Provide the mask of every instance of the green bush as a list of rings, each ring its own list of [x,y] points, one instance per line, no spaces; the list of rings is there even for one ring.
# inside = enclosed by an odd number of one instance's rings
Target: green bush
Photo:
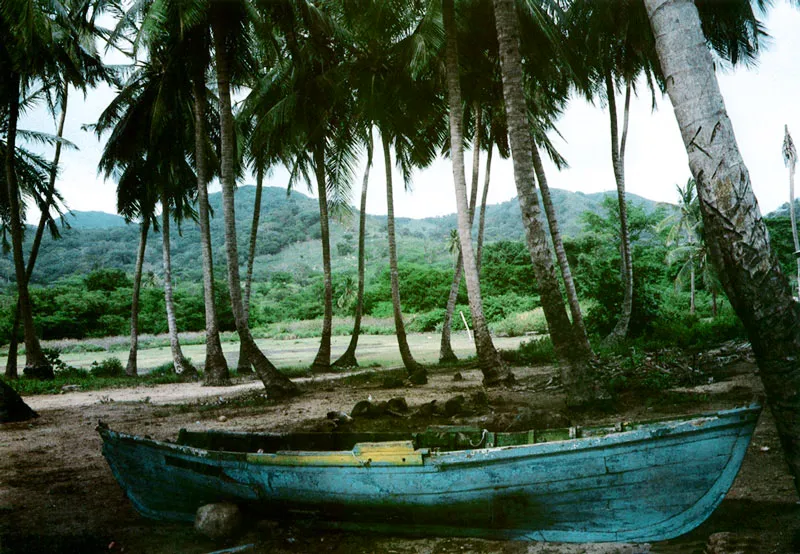
[[[537,308],[534,310],[510,315],[504,319],[498,322],[489,324],[490,330],[498,336],[509,336],[507,337],[522,336],[529,333],[545,334],[548,333],[548,326],[542,308]]]
[[[93,377],[120,377],[124,375],[124,368],[122,363],[117,357],[113,357],[102,360],[101,362],[93,361],[90,372]]]
[[[431,332],[441,328],[446,311],[447,310],[440,308],[410,316],[407,321],[406,330],[410,332]]]
[[[555,362],[556,358],[553,346],[549,337],[542,337],[522,342],[516,351],[511,351],[507,350],[501,352],[502,357],[507,361],[516,365],[534,365],[549,364]]]

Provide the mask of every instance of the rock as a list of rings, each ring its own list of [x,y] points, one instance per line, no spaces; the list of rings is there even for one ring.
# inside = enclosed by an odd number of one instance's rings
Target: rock
[[[393,397],[388,402],[388,411],[396,413],[404,413],[408,412],[408,406],[406,401],[404,397]]]
[[[238,506],[230,503],[216,503],[202,506],[197,509],[194,526],[196,531],[213,540],[220,540],[233,537],[241,528],[242,524],[242,516]]]
[[[369,417],[371,418],[378,417],[385,414],[389,409],[389,404],[385,401],[375,403],[370,400],[365,400],[357,403],[353,408],[350,415],[353,417]]]
[[[79,385],[73,384],[71,385],[66,385],[62,386],[60,390],[63,393],[79,391],[81,390],[81,386]]]
[[[476,409],[483,409],[488,407],[489,401],[487,393],[483,390],[476,390],[470,397],[470,401]]]
[[[226,422],[228,418],[224,415],[222,415],[218,417],[218,421],[221,422]]]
[[[453,416],[458,414],[464,411],[465,404],[466,400],[463,395],[459,395],[449,399],[445,403],[445,414],[448,416]]]
[[[432,400],[431,402],[423,404],[416,409],[415,414],[416,415],[424,417],[429,417],[437,413],[439,407],[436,400]]]
[[[356,403],[350,412],[350,416],[354,418],[364,416],[368,414],[372,405],[370,401],[366,400],[363,400]]]
[[[456,382],[464,381],[465,380],[461,372],[456,372],[453,377],[453,381]]]
[[[354,419],[349,415],[340,411],[331,411],[327,413],[327,419],[333,421],[338,424],[344,424],[351,423]]]

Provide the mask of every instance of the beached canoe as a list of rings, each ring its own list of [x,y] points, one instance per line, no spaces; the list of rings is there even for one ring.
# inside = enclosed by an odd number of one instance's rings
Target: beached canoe
[[[103,452],[118,481],[139,513],[153,519],[192,521],[199,505],[229,500],[266,518],[311,518],[336,527],[383,532],[569,542],[625,541],[640,542],[667,539],[686,533],[704,521],[721,502],[739,470],[761,408],[753,406],[674,420],[643,423],[624,423],[603,427],[502,433],[459,427],[434,427],[417,434],[383,433],[283,434],[181,431],[176,444],[114,432],[102,424],[98,428],[103,440]]]

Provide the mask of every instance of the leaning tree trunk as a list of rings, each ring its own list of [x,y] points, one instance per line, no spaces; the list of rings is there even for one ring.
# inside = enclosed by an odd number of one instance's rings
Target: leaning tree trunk
[[[126,375],[133,377],[138,376],[138,367],[137,363],[138,349],[139,321],[139,305],[141,285],[142,273],[146,247],[146,242],[150,224],[150,219],[149,215],[145,215],[141,224],[141,231],[133,282],[133,287],[131,303],[131,317],[130,328],[131,332],[129,357],[126,366]]]
[[[472,214],[468,204],[463,153],[462,106],[455,18],[453,0],[443,0],[442,6],[446,40],[446,76],[449,113],[450,141],[455,193],[457,206],[458,230],[465,278],[473,324],[476,350],[483,375],[483,384],[489,386],[514,382],[514,376],[503,361],[494,346],[483,311],[479,279],[471,235],[472,220],[477,194],[477,171],[473,172],[473,193]],[[475,156],[479,157],[479,144],[475,144]]]
[[[218,386],[230,384],[229,370],[221,345],[217,312],[215,302],[213,262],[207,184],[209,180],[207,165],[205,112],[206,100],[206,87],[204,67],[198,66],[198,74],[193,78],[195,133],[195,160],[198,196],[198,205],[203,271],[203,282],[206,330],[206,348],[204,368],[204,384]]]
[[[478,273],[480,276],[484,238],[486,209],[490,179],[490,175],[494,140],[490,133],[489,145],[486,162],[484,187],[482,193],[481,205],[480,209],[478,230],[476,256],[476,261]]]
[[[630,237],[627,216],[627,209],[625,187],[624,161],[629,119],[629,111],[631,91],[631,83],[627,82],[624,108],[622,136],[618,136],[618,126],[615,93],[612,77],[609,71],[606,75],[606,88],[610,117],[612,160],[617,190],[619,210],[623,276],[623,299],[620,316],[614,328],[606,340],[612,344],[621,340],[627,336],[632,312],[633,292],[633,273]]]
[[[427,373],[424,367],[415,361],[409,347],[402,314],[399,284],[399,275],[396,248],[391,164],[390,143],[388,136],[382,130],[381,134],[386,177],[387,201],[387,230],[389,250],[391,292],[394,320],[399,349],[403,363],[409,375],[416,384],[423,384],[427,382]]]
[[[324,302],[323,323],[320,346],[310,369],[315,372],[326,371],[330,369],[332,322],[332,280],[328,209],[325,170],[325,145],[323,140],[314,149],[314,159],[318,193],[323,262]]]
[[[54,377],[52,366],[48,363],[41,348],[35,329],[28,288],[28,280],[22,251],[23,229],[20,212],[20,202],[18,184],[14,164],[14,156],[16,149],[16,140],[17,122],[19,115],[19,74],[12,73],[11,81],[8,85],[9,93],[5,165],[7,191],[9,206],[9,224],[12,240],[12,248],[18,291],[18,302],[23,325],[26,356],[25,374],[35,378],[50,379]]]
[[[26,279],[30,280],[36,261],[41,243],[49,216],[49,210],[52,205],[55,192],[55,185],[62,148],[62,142],[56,142],[53,163],[50,172],[44,205],[42,209],[26,267]],[[17,378],[18,335],[20,319],[20,305],[17,301],[12,328],[5,376],[8,378]],[[65,80],[63,91],[61,110],[57,127],[56,135],[60,140],[63,136],[68,104],[68,95],[69,85]]]
[[[220,119],[221,157],[221,179],[223,198],[223,209],[229,292],[231,299],[231,305],[239,337],[244,342],[247,356],[270,396],[277,398],[291,396],[298,393],[297,387],[270,362],[257,346],[250,332],[242,301],[234,202],[235,176],[235,131],[231,104],[230,81],[230,61],[231,54],[228,49],[230,24],[228,20],[229,13],[223,3],[213,3],[216,8],[213,20],[213,32],[214,36]]]
[[[532,163],[532,145],[522,82],[522,66],[519,48],[519,27],[514,0],[493,0],[500,55],[504,96],[516,184],[528,246],[544,312],[556,354],[565,363],[561,364],[562,379],[570,403],[582,403],[592,396],[588,362],[593,355],[575,335],[564,305],[550,250],[548,246],[534,183],[534,171]]]
[[[252,220],[249,244],[247,270],[245,284],[244,298],[243,302],[244,304],[245,318],[249,321],[250,303],[252,287],[252,279],[257,240],[257,235],[260,217],[262,200],[263,182],[263,167],[259,161],[256,171],[256,187]],[[240,341],[240,347],[237,365],[237,372],[241,374],[252,373],[251,366],[248,360],[243,347],[244,343]]]
[[[557,259],[565,286],[566,294],[572,318],[572,323],[575,340],[583,342],[583,348],[591,350],[576,290],[560,232],[555,211],[550,194],[548,182],[540,154],[537,145],[532,142],[533,162],[534,168],[539,184],[544,208]]]
[[[459,252],[446,308],[442,331],[439,359],[440,363],[458,361],[452,349],[451,340],[452,319],[463,273],[463,257]],[[475,113],[475,129],[473,139],[472,178],[472,185],[468,209],[470,233],[473,225],[475,209],[477,201],[477,194],[479,177],[481,132],[481,115],[480,104],[476,101],[472,107]]]
[[[363,312],[365,279],[365,242],[366,220],[366,206],[369,177],[373,154],[372,137],[372,131],[370,128],[367,149],[367,163],[362,184],[360,204],[358,250],[358,286],[354,326],[350,342],[345,352],[333,363],[333,367],[357,367],[358,363],[355,354],[359,337]]]
[[[185,379],[197,379],[197,371],[183,355],[179,340],[174,304],[171,274],[170,229],[170,221],[169,198],[166,185],[162,184],[161,191],[162,215],[162,245],[164,280],[164,293],[170,345],[174,368],[177,375]]]
[[[702,32],[697,8],[692,0],[644,0],[656,43],[656,48],[676,117],[687,152],[691,171],[696,181],[706,240],[713,262],[729,300],[743,323],[753,347],[768,401],[788,463],[795,479],[795,487],[800,490],[800,358],[796,355],[800,348],[800,304],[794,301],[791,287],[770,247],[768,231],[762,219],[750,182],[749,174],[741,156],[715,75],[713,61]]]

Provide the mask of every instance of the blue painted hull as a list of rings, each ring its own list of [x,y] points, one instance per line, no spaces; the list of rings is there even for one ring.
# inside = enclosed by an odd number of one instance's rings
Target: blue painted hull
[[[424,535],[446,535],[562,542],[647,541],[665,540],[686,533],[704,521],[722,501],[739,470],[761,409],[754,406],[685,420],[638,426],[635,430],[592,437],[524,445],[439,452],[424,451],[419,465],[277,463],[277,455],[211,451],[135,437],[100,428],[104,453],[116,478],[142,516],[158,519],[192,521],[197,508],[205,503],[231,501],[258,509],[265,517],[310,517],[341,528]]]

